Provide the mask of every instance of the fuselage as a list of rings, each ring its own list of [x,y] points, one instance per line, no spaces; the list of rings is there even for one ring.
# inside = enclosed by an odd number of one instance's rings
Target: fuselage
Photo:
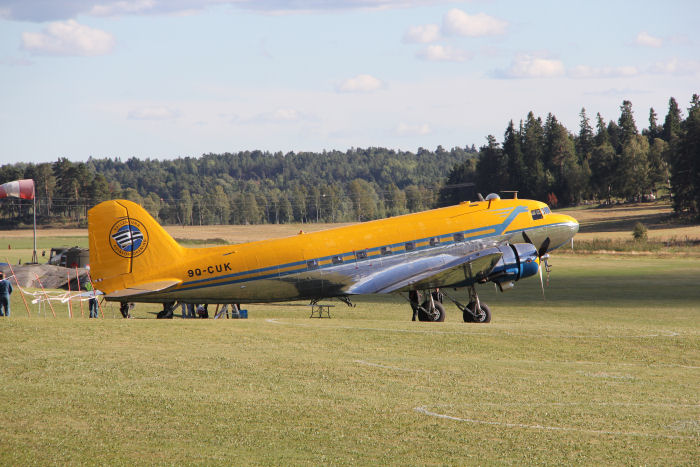
[[[155,272],[154,277],[167,277],[180,281],[179,285],[162,291],[144,294],[128,301],[159,302],[172,301],[206,303],[236,303],[281,301],[310,298],[314,299],[363,293],[356,285],[374,274],[412,264],[419,268],[423,261],[444,261],[501,245],[530,241],[538,247],[549,237],[548,252],[568,242],[578,230],[578,223],[572,217],[551,212],[546,204],[537,201],[516,199],[509,200],[495,199],[490,201],[464,202],[459,205],[310,233],[303,233],[290,237],[219,247],[184,249],[182,256],[164,266],[160,276]],[[470,285],[462,283],[446,285]]]

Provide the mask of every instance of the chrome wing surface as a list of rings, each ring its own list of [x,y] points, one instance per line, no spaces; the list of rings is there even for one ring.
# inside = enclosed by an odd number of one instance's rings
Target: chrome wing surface
[[[464,256],[457,257],[448,254],[419,258],[413,261],[404,262],[379,271],[363,278],[346,289],[347,294],[366,294],[404,292],[413,289],[425,289],[439,287],[457,287],[470,285],[486,277],[502,257],[502,253],[496,249],[491,249],[474,252]]]

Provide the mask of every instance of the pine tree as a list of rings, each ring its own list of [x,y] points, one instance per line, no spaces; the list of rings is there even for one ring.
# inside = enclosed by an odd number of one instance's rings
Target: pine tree
[[[674,139],[677,137],[680,131],[681,123],[682,119],[680,109],[674,97],[669,98],[669,109],[664,121],[662,137],[668,143],[672,144]]]
[[[579,156],[584,160],[588,160],[593,150],[594,144],[594,139],[593,130],[584,108],[582,108],[580,114],[580,127],[578,137],[576,141],[576,149]]]
[[[546,200],[545,172],[543,160],[544,134],[541,118],[535,118],[533,112],[530,111],[524,124],[523,131],[523,141],[522,145],[523,157],[527,173],[527,175],[522,182],[523,190],[523,194],[542,201]]]
[[[653,144],[654,139],[661,137],[662,131],[662,127],[657,124],[657,115],[654,109],[650,107],[649,118],[649,129],[643,130],[643,134],[649,139],[649,143]]]
[[[600,113],[597,113],[597,121],[596,130],[597,130],[594,142],[597,147],[605,143],[609,143],[610,141],[608,132],[606,124],[603,118]]]
[[[621,114],[618,121],[619,133],[619,140],[621,145],[623,146],[631,140],[638,132],[635,121],[633,116],[632,105],[631,101],[624,100],[620,108]]]
[[[477,175],[477,190],[482,193],[498,193],[504,186],[508,182],[505,162],[502,150],[493,135],[488,135],[487,140],[487,145],[481,147],[476,169]]]
[[[700,205],[700,171],[700,99],[697,94],[693,96],[686,120],[682,122],[679,130],[674,139],[675,145],[673,142],[675,156],[671,166],[671,182],[674,211],[682,213],[687,213],[694,216],[698,216]]]
[[[515,130],[512,119],[505,132],[503,146],[503,152],[506,164],[507,172],[507,187],[502,187],[511,190],[519,190],[524,198],[532,195],[524,191],[523,180],[527,177],[521,146],[521,133]]]
[[[590,162],[591,178],[591,187],[600,199],[607,199],[608,203],[611,202],[616,160],[616,154],[614,149],[607,139],[603,139],[602,143],[595,146]]]

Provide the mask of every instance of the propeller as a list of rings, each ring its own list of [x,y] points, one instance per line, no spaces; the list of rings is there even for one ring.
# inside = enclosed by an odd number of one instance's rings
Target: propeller
[[[549,276],[550,268],[547,261],[549,257],[547,253],[551,241],[550,237],[546,237],[537,251],[539,263],[540,267],[538,269],[543,297],[544,300],[546,300],[544,290],[544,283],[542,269],[543,264],[547,274],[547,285],[549,285]],[[536,247],[534,243],[530,238],[524,230],[522,234],[525,241],[531,244]]]

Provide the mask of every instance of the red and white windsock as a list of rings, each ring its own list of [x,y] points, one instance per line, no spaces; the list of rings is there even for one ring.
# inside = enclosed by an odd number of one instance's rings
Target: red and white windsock
[[[0,198],[13,197],[17,197],[23,199],[34,199],[35,195],[35,187],[33,179],[23,179],[21,180],[13,181],[0,185]]]

